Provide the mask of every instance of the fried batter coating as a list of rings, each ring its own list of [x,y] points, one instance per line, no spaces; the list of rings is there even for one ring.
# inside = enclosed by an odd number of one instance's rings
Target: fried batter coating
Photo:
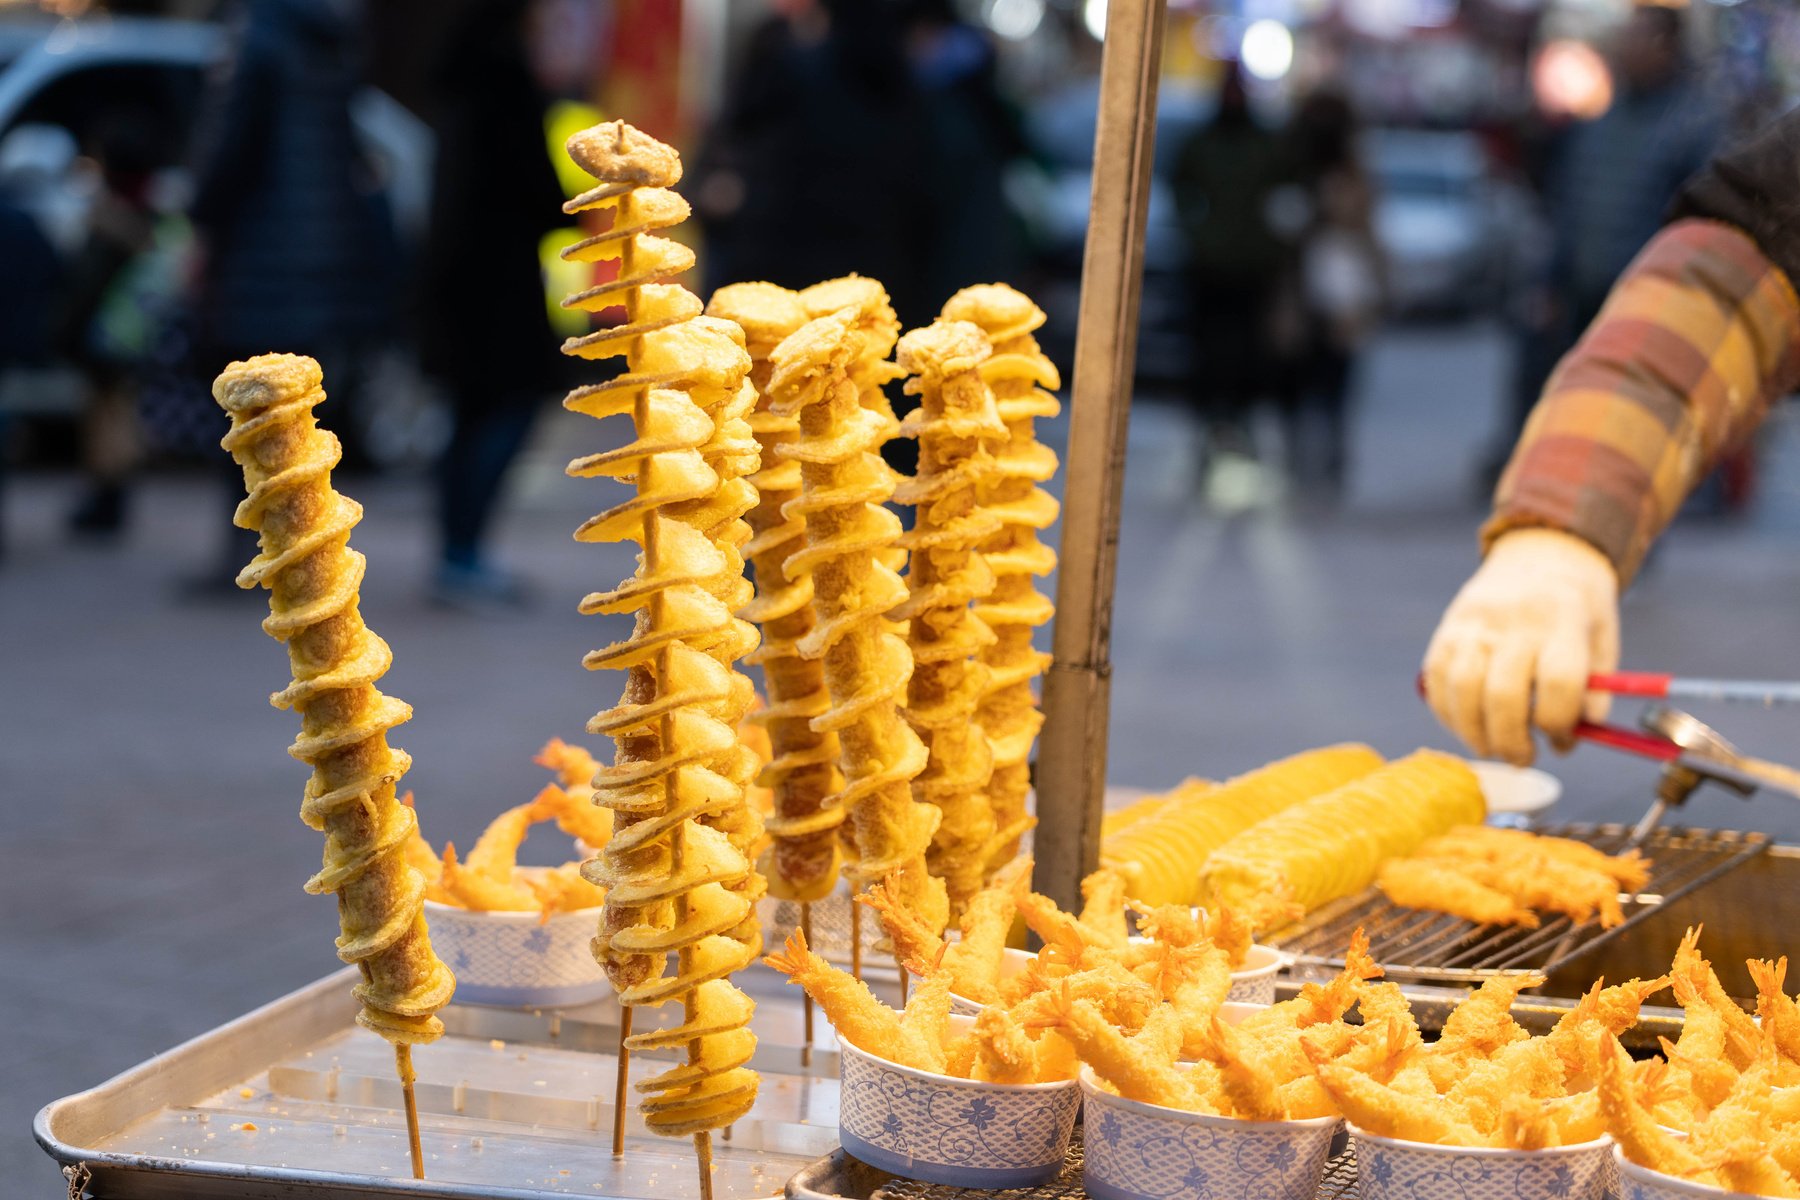
[[[864,982],[832,965],[808,949],[804,935],[798,929],[789,936],[783,949],[765,956],[763,962],[806,991],[823,1010],[838,1034],[862,1050],[893,1062],[923,1070],[935,1070],[943,1060],[943,1050],[928,1043],[918,1031],[907,1027],[902,1016],[876,998]]]

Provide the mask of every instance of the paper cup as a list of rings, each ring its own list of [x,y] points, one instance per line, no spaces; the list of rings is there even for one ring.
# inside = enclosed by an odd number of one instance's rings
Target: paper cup
[[[597,929],[598,909],[580,909],[554,915],[545,923],[539,913],[472,911],[427,900],[424,905],[434,950],[458,977],[455,998],[458,1003],[505,1007],[565,1007],[593,1002],[612,993],[602,968],[594,961],[590,945]]]
[[[1085,1067],[1080,1080],[1085,1103],[1083,1184],[1094,1200],[1195,1200],[1228,1195],[1270,1200],[1311,1200],[1317,1194],[1340,1119],[1334,1116],[1301,1121],[1261,1122],[1206,1115],[1124,1099],[1109,1090]]]
[[[840,1045],[840,1085],[839,1139],[844,1150],[863,1162],[889,1172],[930,1183],[989,1189],[1029,1187],[1051,1180],[1061,1171],[1082,1096],[1076,1080],[1026,1085],[1006,1085],[961,1079],[894,1064],[844,1041]],[[973,1018],[951,1016],[948,1030],[953,1036],[968,1032]]]
[[[1276,990],[1276,976],[1287,963],[1287,956],[1274,948],[1252,943],[1243,967],[1231,973],[1232,984],[1226,999],[1233,1002],[1266,1005],[1274,1002]]]
[[[1531,1150],[1445,1146],[1384,1137],[1350,1126],[1351,1140],[1355,1147],[1361,1200],[1609,1200],[1611,1175],[1609,1166],[1612,1143],[1609,1137],[1568,1146]]]

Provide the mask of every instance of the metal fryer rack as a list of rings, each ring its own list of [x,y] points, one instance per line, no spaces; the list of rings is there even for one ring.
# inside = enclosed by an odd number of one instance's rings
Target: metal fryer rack
[[[1754,858],[1768,847],[1771,839],[1762,833],[1658,828],[1638,847],[1651,862],[1651,879],[1638,894],[1620,897],[1627,919],[1608,931],[1592,918],[1578,925],[1565,915],[1554,916],[1535,929],[1506,926],[1482,926],[1442,913],[1398,907],[1374,887],[1322,907],[1287,929],[1269,934],[1268,941],[1293,955],[1297,974],[1341,968],[1342,950],[1359,925],[1369,937],[1372,956],[1385,967],[1387,977],[1398,982],[1473,984],[1494,973],[1508,971],[1548,972],[1583,957],[1653,914],[1656,910]],[[1538,828],[1539,833],[1582,841],[1611,854],[1623,851],[1632,831],[1625,825],[1573,823]]]

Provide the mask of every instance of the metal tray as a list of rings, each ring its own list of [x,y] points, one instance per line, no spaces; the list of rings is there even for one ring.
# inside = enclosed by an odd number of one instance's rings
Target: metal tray
[[[443,1011],[447,1035],[414,1055],[428,1180],[412,1180],[391,1051],[385,1042],[355,1025],[354,970],[346,968],[134,1068],[98,1087],[54,1102],[39,1112],[33,1129],[44,1150],[84,1179],[93,1196],[109,1198],[233,1198],[330,1200],[387,1196],[459,1198],[577,1196],[646,1200],[693,1196],[695,1163],[690,1142],[648,1134],[634,1110],[628,1121],[628,1154],[619,1162],[609,1154],[618,1009],[611,1000],[562,1010],[513,1010],[454,1005]],[[824,1021],[809,1066],[801,1063],[799,993],[763,967],[735,977],[759,1001],[755,1025],[763,1041],[752,1064],[764,1075],[752,1115],[715,1140],[715,1191],[720,1200],[775,1195],[794,1172],[837,1146],[837,1045]],[[639,1022],[678,1018],[679,1006],[639,1011]],[[633,1055],[633,1073],[655,1071],[662,1054]]]

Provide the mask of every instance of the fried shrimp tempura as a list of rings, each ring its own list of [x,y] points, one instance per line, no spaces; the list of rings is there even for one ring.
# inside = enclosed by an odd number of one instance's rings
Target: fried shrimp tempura
[[[1757,1013],[1762,1023],[1762,1028],[1771,1038],[1782,1057],[1792,1063],[1800,1064],[1800,1005],[1784,991],[1788,959],[1784,956],[1777,961],[1751,960],[1745,964],[1758,991]]]
[[[1342,1066],[1325,1063],[1317,1068],[1318,1080],[1345,1117],[1356,1126],[1378,1135],[1436,1144],[1478,1147],[1498,1145],[1498,1139],[1449,1114],[1445,1106],[1436,1101],[1425,1101],[1399,1091]]]
[[[1761,1034],[1752,1018],[1727,993],[1711,966],[1697,948],[1702,927],[1694,926],[1687,930],[1677,950],[1671,970],[1677,997],[1685,1010],[1701,1005],[1715,1013],[1723,1024],[1725,1033],[1724,1053],[1728,1062],[1739,1071],[1747,1069],[1756,1059],[1761,1044]]]
[[[1604,1032],[1599,1036],[1596,1056],[1600,1064],[1598,1087],[1601,1111],[1606,1127],[1627,1159],[1640,1166],[1715,1186],[1720,1182],[1699,1156],[1680,1140],[1663,1130],[1635,1094],[1631,1074],[1631,1059],[1615,1036]]]
[[[763,962],[806,991],[823,1010],[837,1032],[859,1048],[893,1062],[923,1070],[934,1070],[933,1061],[942,1061],[942,1050],[934,1050],[916,1030],[907,1028],[900,1015],[876,998],[866,985],[846,971],[838,969],[808,949],[804,935],[797,929],[787,940],[783,950],[766,955]]]

